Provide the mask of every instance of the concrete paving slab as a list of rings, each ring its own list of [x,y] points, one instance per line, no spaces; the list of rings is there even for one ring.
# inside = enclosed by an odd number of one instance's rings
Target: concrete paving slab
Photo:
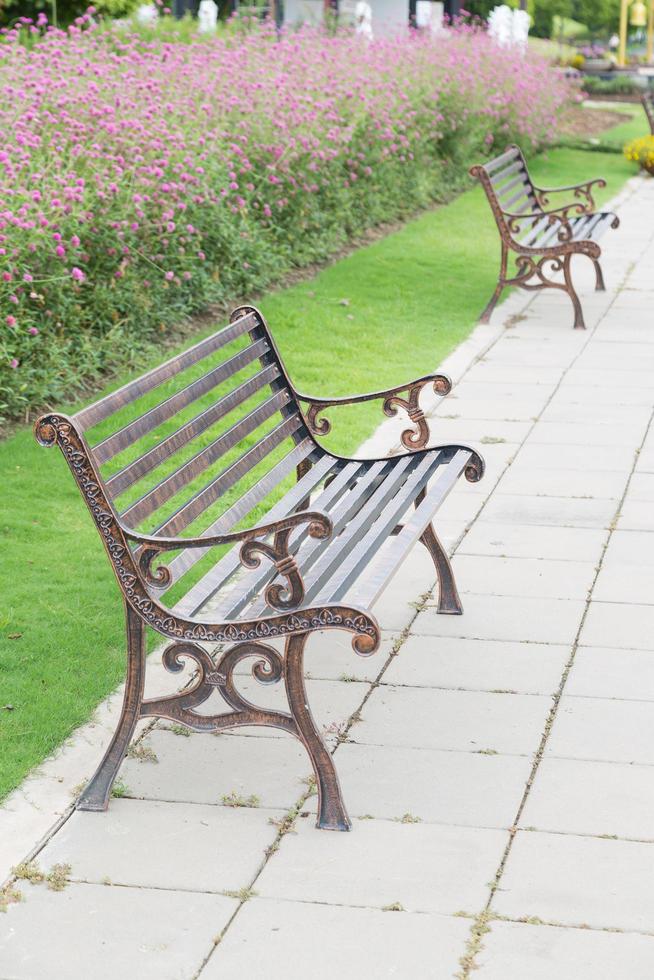
[[[654,930],[654,845],[577,836],[519,831],[515,838],[502,881],[502,890],[497,892],[493,904],[493,910],[512,918],[537,917],[548,922],[601,929],[610,928],[650,933]]]
[[[642,441],[646,428],[644,424],[631,425],[582,423],[575,421],[564,422],[546,421],[538,421],[529,434],[529,442],[533,444],[567,445],[586,446],[627,447],[636,449]]]
[[[612,837],[648,841],[654,841],[652,814],[654,807],[654,767],[638,765],[584,761],[559,758],[545,758],[539,767],[520,820],[520,827],[585,836]]]
[[[623,564],[615,562],[608,562],[604,560],[592,593],[595,602],[601,602],[634,603],[648,605],[654,603],[654,575],[651,564]]]
[[[438,914],[392,913],[372,909],[255,898],[244,907],[202,973],[202,980],[220,980],[240,976],[253,980],[272,980],[271,964],[278,964],[283,980],[305,980],[308,970],[313,980],[355,977],[396,978],[404,976],[417,980],[450,980],[458,967],[469,930],[468,920]],[[320,956],[309,957],[300,954],[300,948],[310,951],[320,950]]]
[[[490,499],[484,510],[484,516],[486,520],[502,523],[536,524],[560,527],[585,527],[608,528],[613,521],[616,510],[617,501],[613,499],[591,498],[543,497],[504,493],[495,495]]]
[[[599,471],[612,471],[623,474],[628,474],[636,457],[635,448],[620,446],[609,447],[603,446],[550,445],[537,443],[530,439],[521,448],[516,456],[514,466],[521,466],[531,471],[544,470],[556,471],[560,470]],[[647,397],[651,400],[651,393],[647,392]]]
[[[556,718],[545,751],[546,757],[555,756],[571,758],[654,765],[654,714],[650,701],[644,701],[586,698],[565,696],[561,698]]]
[[[248,887],[260,864],[264,849],[273,842],[276,832],[269,819],[283,815],[283,811],[277,811],[123,799],[113,799],[106,813],[75,812],[46,847],[39,859],[46,867],[56,863],[70,863],[72,880],[101,883],[108,878],[113,884],[201,892],[223,892]]]
[[[632,498],[628,495],[623,503],[617,525],[618,530],[654,531],[654,508],[651,501],[637,500]]]
[[[572,696],[631,700],[654,700],[654,655],[646,651],[614,650],[603,648],[579,647],[576,652],[573,665],[567,679],[565,689],[566,694]]]
[[[627,476],[624,472],[581,470],[577,469],[567,470],[560,466],[553,470],[535,470],[517,461],[506,471],[497,488],[497,493],[536,496],[550,496],[567,498],[592,499],[600,498],[616,500],[622,498],[627,482]]]
[[[607,537],[607,531],[602,529],[542,526],[532,524],[502,523],[486,520],[484,512],[467,534],[457,551],[457,555],[492,555],[500,557],[532,558],[542,560],[546,559],[577,562],[597,562]]]
[[[299,741],[291,737],[254,739],[246,736],[191,734],[187,737],[160,729],[153,732],[145,744],[155,753],[157,762],[132,758],[125,759],[120,775],[128,787],[130,798],[215,805],[222,803],[223,797],[235,794],[243,799],[255,795],[262,806],[286,810],[295,803],[303,790],[302,779],[313,772],[306,751]]]
[[[368,745],[349,742],[339,746],[335,758],[350,817],[367,818],[369,814],[376,818],[398,821],[407,815],[422,822],[507,829],[513,825],[531,769],[531,758],[523,756],[489,755],[387,745]],[[307,801],[307,808],[315,812],[315,799]]]
[[[446,826],[426,823],[406,824],[382,820],[357,821],[355,834],[317,832],[308,819],[300,821],[297,834],[286,835],[257,880],[257,891],[262,897],[377,908],[399,903],[407,910],[453,914],[461,910],[480,910],[488,896],[487,883],[492,880],[507,840],[507,833],[501,830]]]
[[[595,575],[595,566],[590,562],[559,561],[534,558],[508,558],[456,555],[453,565],[460,592],[494,595],[586,599]]]
[[[635,934],[623,934],[506,922],[494,922],[490,933],[484,937],[484,947],[478,958],[479,969],[474,975],[481,980],[556,980],[579,980],[586,977],[595,980],[615,980],[628,976],[629,980],[649,980],[654,974],[654,938]]]
[[[598,602],[591,605],[580,636],[580,641],[583,645],[631,649],[652,650],[654,631],[654,606],[631,603],[620,603]]]
[[[362,710],[361,722],[352,727],[351,739],[361,744],[393,745],[477,752],[491,752],[515,754],[531,754],[537,750],[551,705],[551,698],[543,696],[384,686],[374,691]]]
[[[477,640],[409,635],[383,676],[381,684],[387,684],[496,692],[502,690],[525,694],[538,694],[553,695],[557,689],[571,650],[569,646],[486,640]]]
[[[613,563],[620,565],[631,564],[646,566],[654,566],[654,535],[650,532],[640,532],[615,530],[611,536],[602,565],[610,568]]]
[[[416,635],[439,636],[555,644],[570,644],[575,638],[584,610],[584,602],[580,600],[566,600],[529,597],[487,596],[467,593],[463,616],[451,616],[439,615],[433,606],[426,607],[416,618],[410,630]]]
[[[191,980],[213,948],[214,942],[238,906],[238,901],[223,896],[158,889],[124,888],[93,884],[71,884],[62,892],[54,892],[41,885],[20,884],[25,900],[9,906],[6,915],[0,915],[0,969],[7,980],[75,980],[88,977],[97,980],[114,980],[118,976],[150,980]]]

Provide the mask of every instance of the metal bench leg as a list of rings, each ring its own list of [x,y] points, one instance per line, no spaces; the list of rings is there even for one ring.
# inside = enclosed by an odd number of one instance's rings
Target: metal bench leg
[[[437,536],[431,523],[423,533],[420,539],[429,552],[434,562],[437,574],[439,593],[437,613],[441,614],[460,615],[464,612],[455,582],[453,570],[448,556]]]
[[[581,304],[572,282],[571,271],[571,263],[572,253],[565,254],[563,262],[563,272],[565,285],[565,289],[569,296],[573,304],[574,312],[574,329],[586,329]]]
[[[120,766],[125,756],[137,722],[144,691],[146,650],[145,645],[145,629],[142,619],[125,603],[127,634],[127,673],[123,704],[120,718],[115,732],[103,759],[99,767],[76,803],[79,810],[106,811],[112,787]]]
[[[491,316],[504,288],[507,271],[508,252],[503,241],[502,246],[500,272],[497,285],[493,294],[489,302],[479,318],[479,323],[486,324],[490,322]]]
[[[290,709],[301,739],[310,757],[315,772],[318,794],[318,814],[316,824],[317,828],[344,831],[350,829],[351,823],[343,803],[340,786],[332,757],[319,734],[309,708],[304,679],[304,670],[303,666],[304,648],[309,634],[300,634],[287,637],[285,655],[285,682]]]
[[[592,259],[595,268],[596,276],[596,285],[595,287],[596,291],[605,291],[606,289],[604,281],[603,272],[599,261],[595,259]]]

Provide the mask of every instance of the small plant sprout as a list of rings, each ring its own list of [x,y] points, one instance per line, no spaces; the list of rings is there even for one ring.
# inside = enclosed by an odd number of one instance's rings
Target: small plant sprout
[[[247,796],[243,796],[232,790],[229,794],[225,794],[221,797],[221,801],[224,805],[229,807],[256,808],[260,807],[260,798],[254,794]]]

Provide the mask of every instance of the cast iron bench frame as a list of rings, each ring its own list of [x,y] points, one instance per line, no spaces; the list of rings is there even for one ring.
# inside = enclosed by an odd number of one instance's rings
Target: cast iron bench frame
[[[335,629],[351,632],[354,651],[366,657],[378,650],[381,629],[369,609],[418,539],[427,547],[437,571],[440,613],[460,614],[462,609],[449,560],[432,527],[432,517],[462,473],[473,483],[483,476],[484,461],[472,448],[455,446],[426,448],[430,429],[418,399],[425,387],[446,395],[452,386],[444,374],[427,375],[405,385],[348,398],[324,399],[295,390],[262,315],[253,307],[241,307],[233,312],[229,325],[198,344],[70,417],[57,413],[44,414],[34,425],[38,443],[60,448],[97,527],[122,593],[127,627],[127,676],[122,712],[106,755],[76,804],[82,810],[106,810],[111,789],[139,719],[157,716],[205,733],[243,725],[272,726],[292,734],[304,744],[314,768],[318,792],[317,827],[344,830],[350,827],[333,762],[312,717],[304,684],[303,655],[309,634]],[[331,454],[313,438],[328,433],[327,408],[379,399],[388,417],[405,411],[411,424],[401,433],[405,452],[384,458],[365,460]],[[257,387],[268,399],[122,512],[113,500],[179,447],[185,447],[212,422],[226,415]],[[131,421],[91,447],[84,433],[193,365],[235,340],[250,346]],[[185,502],[153,535],[135,531],[142,518],[220,459],[226,445],[241,451],[241,437],[274,412],[280,424]],[[291,438],[294,448],[199,536],[181,537],[180,533],[258,461],[263,460],[283,436]],[[182,670],[185,658],[197,669],[191,684],[174,695],[144,700],[146,626],[172,641],[163,652],[163,665],[174,674]],[[186,407],[221,381],[223,388],[212,405],[105,480],[100,466],[148,433]],[[264,685],[284,679],[290,713],[258,708],[237,691],[232,674],[245,658],[255,658],[251,674]],[[162,603],[160,594],[213,546],[235,544],[171,609]],[[297,481],[267,513],[264,523],[242,530],[232,530],[279,483],[282,474]],[[231,574],[236,583],[223,600],[227,615],[198,613]],[[205,716],[193,711],[217,690],[231,711]],[[254,377],[224,394],[224,386],[246,362],[258,371]],[[265,640],[284,637],[283,655]],[[159,562],[169,551],[180,551],[168,564]],[[219,644],[212,656],[202,644]],[[314,508],[309,497],[321,486]]]
[[[586,255],[594,264],[596,275],[596,291],[602,291],[606,288],[600,263],[601,250],[597,240],[609,226],[615,229],[619,226],[619,218],[611,212],[596,212],[592,188],[603,188],[607,183],[601,178],[566,187],[542,188],[535,185],[530,177],[524,156],[518,145],[510,145],[504,153],[482,165],[474,165],[469,174],[481,183],[488,199],[501,239],[500,273],[495,291],[480,317],[480,323],[488,323],[504,287],[517,286],[527,290],[553,288],[565,291],[574,305],[574,329],[585,329],[582,307],[572,281],[571,260],[574,255]],[[569,194],[576,200],[557,207],[550,207],[550,197],[563,193]],[[516,253],[516,275],[508,275],[508,261],[510,252]],[[551,274],[560,272],[564,274],[562,282],[551,278]]]
[[[650,129],[650,133],[654,136],[654,95],[651,90],[647,90],[641,94],[641,102],[647,118]]]

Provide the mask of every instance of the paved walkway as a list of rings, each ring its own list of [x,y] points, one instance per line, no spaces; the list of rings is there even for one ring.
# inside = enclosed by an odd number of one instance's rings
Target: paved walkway
[[[477,443],[489,461],[485,481],[456,488],[437,522],[451,548],[466,611],[463,617],[436,616],[429,561],[419,548],[381,604],[384,649],[369,661],[354,658],[347,638],[324,637],[308,654],[310,700],[331,741],[354,828],[351,834],[317,832],[304,751],[289,738],[265,734],[181,735],[162,724],[140,731],[141,742],[122,768],[123,798],[113,799],[108,814],[70,813],[70,784],[88,775],[111,726],[115,698],[85,732],[16,794],[2,812],[3,860],[18,860],[45,834],[37,860],[42,870],[69,863],[71,883],[62,891],[20,881],[24,899],[0,916],[0,979],[9,980],[134,977],[140,980],[269,980],[395,978],[402,980],[624,980],[652,980],[654,971],[654,449],[654,181],[633,181],[621,201],[622,230],[605,238],[607,294],[592,293],[592,273],[579,262],[588,332],[572,332],[569,302],[563,295],[512,296],[492,326],[478,330],[447,363],[459,381],[434,423],[440,439]],[[277,703],[281,692],[258,689],[257,698]],[[226,806],[229,795],[258,806]],[[56,813],[62,814],[57,832],[46,832]]]

